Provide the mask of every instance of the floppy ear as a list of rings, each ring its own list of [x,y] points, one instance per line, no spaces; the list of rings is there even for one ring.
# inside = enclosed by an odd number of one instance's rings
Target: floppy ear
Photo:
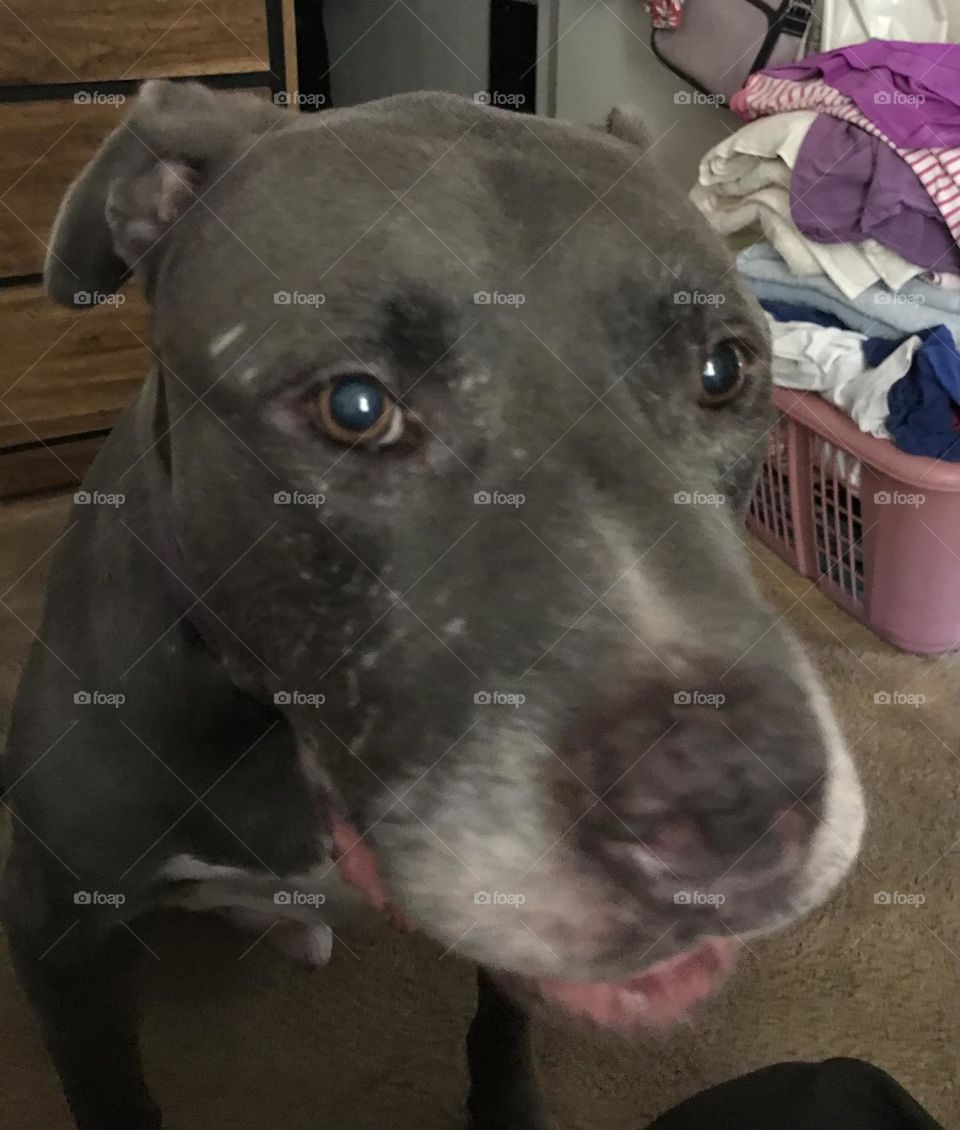
[[[44,270],[45,287],[51,299],[65,306],[88,305],[88,293],[115,293],[134,269],[145,276],[155,249],[167,231],[194,205],[205,190],[264,133],[295,121],[297,117],[251,94],[216,92],[197,83],[154,81],[145,82],[127,118],[107,139],[66,194],[55,221]]]
[[[647,150],[650,144],[649,136],[645,125],[638,111],[632,107],[622,106],[615,106],[609,113],[606,120],[606,131],[617,138],[635,145],[643,152]]]

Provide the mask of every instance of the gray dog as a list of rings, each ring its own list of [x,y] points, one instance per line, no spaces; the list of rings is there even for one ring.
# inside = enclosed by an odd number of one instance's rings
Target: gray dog
[[[3,771],[15,838],[4,882],[3,914],[20,979],[38,1015],[81,1130],[144,1130],[161,1122],[144,1084],[126,973],[138,944],[121,924],[159,903],[225,911],[315,965],[325,962],[339,915],[375,911],[418,929],[481,967],[479,1007],[468,1038],[471,1119],[477,1130],[540,1130],[546,1123],[527,1064],[523,1027],[529,1009],[620,1030],[675,1021],[732,968],[738,935],[770,932],[824,900],[855,858],[863,822],[860,788],[820,684],[792,638],[755,592],[742,543],[742,519],[772,416],[762,314],[688,204],[652,172],[641,129],[619,110],[602,130],[509,114],[444,95],[409,95],[303,118],[247,96],[218,94],[192,84],[147,83],[131,113],[71,189],[58,218],[46,271],[51,297],[66,304],[101,302],[135,272],[149,300],[155,370],[101,452],[58,551],[42,626],[22,681]]]

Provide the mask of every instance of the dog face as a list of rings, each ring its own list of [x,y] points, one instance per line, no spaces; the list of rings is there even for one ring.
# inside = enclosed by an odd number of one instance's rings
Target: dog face
[[[296,731],[306,774],[330,810],[332,845],[349,828],[354,882],[372,887],[374,867],[394,903],[440,942],[503,972],[516,988],[607,1023],[672,1018],[728,967],[733,935],[771,930],[825,898],[854,857],[863,823],[859,787],[817,680],[793,640],[753,589],[741,522],[771,422],[766,336],[758,309],[691,208],[657,178],[636,139],[488,110],[445,96],[412,96],[307,120],[194,87],[149,84],[136,111],[67,199],[48,273],[54,295],[78,284],[58,273],[57,261],[88,264],[91,290],[115,286],[125,265],[139,272],[153,307],[153,342],[167,396],[173,520],[193,582],[225,627],[215,647],[234,682],[254,694],[273,697]]]

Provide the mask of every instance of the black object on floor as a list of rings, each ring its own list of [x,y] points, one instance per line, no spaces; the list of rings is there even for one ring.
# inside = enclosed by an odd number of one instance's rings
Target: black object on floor
[[[854,1058],[836,1058],[817,1063],[794,1062],[774,1064],[702,1092],[658,1118],[646,1130],[944,1130],[896,1081],[879,1067]]]

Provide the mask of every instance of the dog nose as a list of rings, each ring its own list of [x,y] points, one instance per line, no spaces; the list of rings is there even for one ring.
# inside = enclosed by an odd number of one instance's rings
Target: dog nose
[[[775,872],[786,872],[797,865],[816,822],[814,815],[799,807],[766,810],[762,804],[754,803],[745,810],[688,811],[666,815],[655,821],[631,822],[628,815],[618,813],[615,806],[607,809],[610,817],[602,842],[603,850],[622,861],[681,880],[699,880],[707,882],[729,877],[731,881],[761,879]]]
[[[653,873],[686,879],[730,876],[732,882],[797,867],[819,822],[826,763],[824,740],[814,721],[795,708],[778,708],[775,696],[743,686],[729,695],[722,709],[677,704],[672,693],[638,695],[623,708],[596,716],[567,737],[565,763],[587,787],[586,803],[593,805],[582,821],[582,839],[587,849]]]

